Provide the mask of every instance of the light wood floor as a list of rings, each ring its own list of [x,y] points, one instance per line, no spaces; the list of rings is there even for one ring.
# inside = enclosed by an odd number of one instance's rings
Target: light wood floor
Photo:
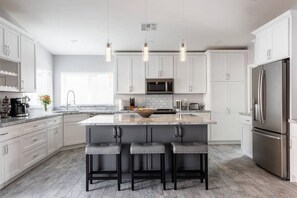
[[[228,198],[235,197],[286,197],[290,198],[297,197],[297,185],[280,179],[268,173],[255,165],[253,161],[247,157],[242,155],[239,146],[230,146],[223,145],[219,146],[210,146],[209,161],[209,191],[205,190],[204,185],[197,180],[191,180],[179,181],[178,186],[179,190],[173,190],[173,186],[168,177],[167,188],[169,190],[163,191],[159,180],[137,182],[135,187],[137,190],[133,192],[130,189],[130,184],[128,178],[124,180],[124,184],[122,184],[122,191],[118,192],[116,186],[116,181],[109,181],[99,182],[91,186],[91,192],[85,192],[85,158],[83,149],[78,149],[70,151],[65,151],[58,154],[0,191],[0,197],[3,198],[11,197],[15,198],[20,197],[41,197],[48,198],[69,197],[73,198],[78,197],[111,197],[115,198],[120,197],[125,197],[129,198],[138,197],[183,197],[187,198],[194,197],[224,197]]]

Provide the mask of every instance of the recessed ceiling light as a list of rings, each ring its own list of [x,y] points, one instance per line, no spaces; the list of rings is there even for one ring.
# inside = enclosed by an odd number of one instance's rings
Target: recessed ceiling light
[[[74,45],[78,43],[78,41],[76,40],[70,40],[70,42]]]

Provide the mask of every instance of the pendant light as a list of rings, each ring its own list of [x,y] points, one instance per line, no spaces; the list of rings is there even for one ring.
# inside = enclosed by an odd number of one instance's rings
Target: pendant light
[[[107,17],[107,41],[105,53],[105,61],[107,62],[111,62],[112,58],[112,49],[111,45],[112,46],[109,40],[109,0],[107,0],[107,13],[106,11]]]
[[[183,38],[180,44],[179,50],[180,60],[181,62],[185,62],[186,61],[187,53],[186,47],[186,43],[184,39]],[[184,0],[181,0],[181,20],[183,27],[183,34],[186,34],[184,33],[185,31],[184,15]]]
[[[142,56],[143,54],[143,61],[145,62],[149,61],[149,50],[147,41],[146,30],[145,31],[145,41],[143,45]],[[144,10],[145,14],[145,25],[147,22],[147,0],[143,0],[145,1],[145,12]]]

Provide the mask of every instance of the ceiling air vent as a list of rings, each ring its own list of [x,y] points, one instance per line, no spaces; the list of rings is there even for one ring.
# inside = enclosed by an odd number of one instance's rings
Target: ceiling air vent
[[[157,27],[157,24],[155,23],[144,23],[142,24],[141,25],[141,31],[156,31]]]

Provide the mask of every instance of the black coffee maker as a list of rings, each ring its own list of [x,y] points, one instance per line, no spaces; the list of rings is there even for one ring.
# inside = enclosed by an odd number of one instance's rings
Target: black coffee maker
[[[28,97],[24,97],[22,98],[12,98],[10,99],[11,107],[10,116],[15,117],[25,117],[29,115],[28,111],[29,105],[28,103],[29,99]]]

